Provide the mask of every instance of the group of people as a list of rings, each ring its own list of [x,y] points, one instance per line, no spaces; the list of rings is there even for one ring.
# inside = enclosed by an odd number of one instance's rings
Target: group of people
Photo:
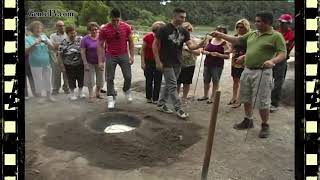
[[[258,107],[262,121],[259,137],[266,138],[269,134],[269,112],[277,111],[279,104],[281,88],[285,78],[286,70],[286,61],[289,57],[289,53],[294,45],[294,32],[289,28],[292,18],[289,14],[284,14],[278,19],[280,23],[280,29],[277,31],[272,28],[273,18],[272,13],[262,12],[257,14],[255,19],[256,31],[251,30],[249,20],[242,19],[235,23],[236,35],[228,35],[226,27],[219,25],[216,30],[208,34],[204,39],[199,41],[191,35],[194,27],[189,22],[185,22],[186,12],[180,8],[174,8],[172,21],[168,23],[157,21],[152,24],[151,31],[144,36],[141,51],[141,65],[146,79],[145,90],[147,102],[156,104],[159,111],[167,113],[175,112],[177,116],[184,119],[190,115],[182,109],[183,105],[188,103],[188,96],[194,73],[198,55],[205,55],[203,75],[204,95],[197,101],[205,101],[209,104],[213,103],[215,93],[219,88],[220,79],[224,66],[224,61],[232,56],[231,76],[233,77],[233,95],[228,104],[235,108],[239,107],[244,103],[245,117],[243,121],[234,125],[234,129],[242,129],[253,128],[252,113],[254,103]],[[87,23],[88,34],[84,37],[78,36],[74,26],[65,27],[61,20],[56,23],[57,32],[48,37],[43,34],[43,26],[41,22],[37,21],[32,22],[29,27],[31,34],[26,37],[26,73],[34,96],[41,96],[41,91],[46,91],[47,100],[55,101],[52,95],[58,94],[61,84],[61,75],[63,75],[64,83],[62,87],[65,93],[73,100],[86,97],[83,91],[83,86],[88,87],[89,93],[88,102],[94,102],[96,98],[104,98],[101,94],[104,83],[103,71],[107,85],[107,92],[108,109],[115,108],[117,92],[114,87],[115,70],[118,64],[121,68],[124,80],[123,91],[128,103],[133,100],[130,92],[132,75],[131,66],[134,62],[134,40],[131,26],[119,19],[121,15],[119,9],[112,9],[110,16],[111,22],[100,26],[94,22]],[[174,112],[168,106],[169,97],[174,107]],[[210,83],[211,83],[212,92],[209,97]],[[46,98],[40,98],[40,103],[44,102]],[[75,93],[76,85],[78,86],[78,94]],[[183,96],[179,96],[181,89]]]

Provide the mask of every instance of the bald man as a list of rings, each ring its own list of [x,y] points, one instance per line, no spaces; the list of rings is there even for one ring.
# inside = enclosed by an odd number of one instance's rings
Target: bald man
[[[59,91],[61,87],[61,74],[63,74],[63,79],[64,83],[62,87],[65,93],[68,94],[69,94],[69,87],[68,85],[66,73],[61,71],[59,64],[55,62],[58,62],[57,57],[57,52],[59,45],[62,41],[63,39],[67,38],[67,36],[64,30],[64,22],[59,20],[59,21],[56,22],[56,32],[50,35],[50,39],[53,44],[55,48],[55,50],[53,51],[51,51],[51,57],[53,58],[52,67],[52,85],[53,89],[52,91],[52,95],[56,95],[59,94]]]

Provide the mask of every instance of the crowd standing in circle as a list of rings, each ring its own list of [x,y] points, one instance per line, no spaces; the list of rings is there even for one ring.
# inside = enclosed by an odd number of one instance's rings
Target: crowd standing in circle
[[[199,42],[192,36],[193,28],[192,23],[186,22],[187,12],[180,8],[175,8],[170,22],[166,23],[159,21],[154,22],[151,27],[151,31],[144,36],[141,51],[141,66],[146,80],[145,85],[146,102],[156,104],[157,110],[166,113],[174,113],[180,118],[185,119],[189,117],[188,113],[184,111],[183,105],[190,104],[188,97],[197,61],[197,55],[205,55],[203,72],[204,94],[197,101],[205,101],[209,104],[213,103],[215,93],[219,88],[219,84],[225,61],[231,58],[231,74],[233,81],[232,97],[228,104],[235,109],[244,104],[245,118],[239,123],[235,124],[234,128],[240,130],[253,128],[252,114],[254,107],[258,108],[262,122],[259,137],[264,139],[270,135],[269,118],[269,112],[277,112],[279,104],[281,88],[285,78],[287,67],[287,60],[294,45],[294,34],[290,26],[292,22],[292,16],[288,14],[281,15],[278,19],[280,27],[277,31],[273,29],[273,14],[266,12],[257,13],[255,20],[256,31],[251,29],[248,19],[240,19],[235,24],[236,35],[228,35],[226,26],[220,25],[211,33]],[[135,62],[134,44],[137,38],[133,35],[133,27],[121,20],[121,12],[117,9],[113,9],[110,14],[110,22],[101,26],[94,22],[89,22],[87,26],[88,33],[84,37],[78,36],[75,26],[68,26],[64,28],[64,21],[56,21],[56,32],[50,35],[50,40],[43,32],[44,25],[39,21],[33,21],[28,27],[25,40],[26,87],[25,96],[28,100],[27,78],[33,95],[42,105],[45,101],[56,102],[54,95],[58,95],[61,87],[61,74],[63,78],[62,90],[69,95],[69,99],[73,101],[79,98],[87,98],[82,87],[87,86],[89,93],[88,102],[93,103],[96,98],[103,99],[103,88],[105,80],[107,85],[107,94],[108,109],[115,109],[117,92],[114,85],[115,71],[118,64],[122,71],[124,82],[122,90],[129,104],[133,101],[131,90],[132,73],[131,66]],[[172,103],[174,109],[169,109],[168,102]],[[212,81],[212,91],[209,97],[209,90]],[[178,96],[182,88],[182,97]],[[78,87],[78,93],[74,90]]]

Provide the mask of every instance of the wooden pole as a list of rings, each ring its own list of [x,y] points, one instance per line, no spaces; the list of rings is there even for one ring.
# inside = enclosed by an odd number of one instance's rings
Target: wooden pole
[[[210,124],[209,126],[208,137],[206,147],[206,151],[203,164],[202,171],[201,180],[207,180],[208,171],[212,152],[212,147],[214,138],[215,130],[217,119],[218,112],[220,99],[221,92],[220,91],[216,91],[216,92],[213,105],[212,107]]]

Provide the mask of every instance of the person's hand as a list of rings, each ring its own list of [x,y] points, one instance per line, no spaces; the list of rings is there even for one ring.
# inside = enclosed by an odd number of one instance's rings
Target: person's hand
[[[214,31],[209,34],[213,37],[222,38],[224,34],[218,31]]]
[[[141,69],[144,70],[145,70],[146,66],[144,63],[141,63]]]
[[[99,63],[99,69],[102,71],[104,71],[104,63]]]
[[[265,61],[263,65],[264,68],[272,68],[276,65],[275,64],[273,61],[269,60],[267,61]]]
[[[38,39],[34,42],[34,46],[39,44],[43,42],[42,41],[40,38]]]
[[[243,56],[239,56],[239,57],[235,59],[235,63],[238,64],[243,64],[245,59],[245,58],[244,54]]]
[[[163,71],[163,65],[160,61],[159,63],[156,63],[156,69],[160,71]]]
[[[209,52],[210,55],[216,57],[218,56],[218,53],[216,52]]]
[[[201,53],[205,55],[209,55],[211,53],[205,50],[202,50]]]
[[[49,42],[47,41],[49,40],[43,39],[40,41],[46,45],[48,45]]]
[[[131,57],[129,59],[129,63],[131,66],[134,62],[134,59],[135,58]]]
[[[85,71],[89,71],[90,69],[89,64],[85,63],[87,64],[84,64],[84,69]]]

